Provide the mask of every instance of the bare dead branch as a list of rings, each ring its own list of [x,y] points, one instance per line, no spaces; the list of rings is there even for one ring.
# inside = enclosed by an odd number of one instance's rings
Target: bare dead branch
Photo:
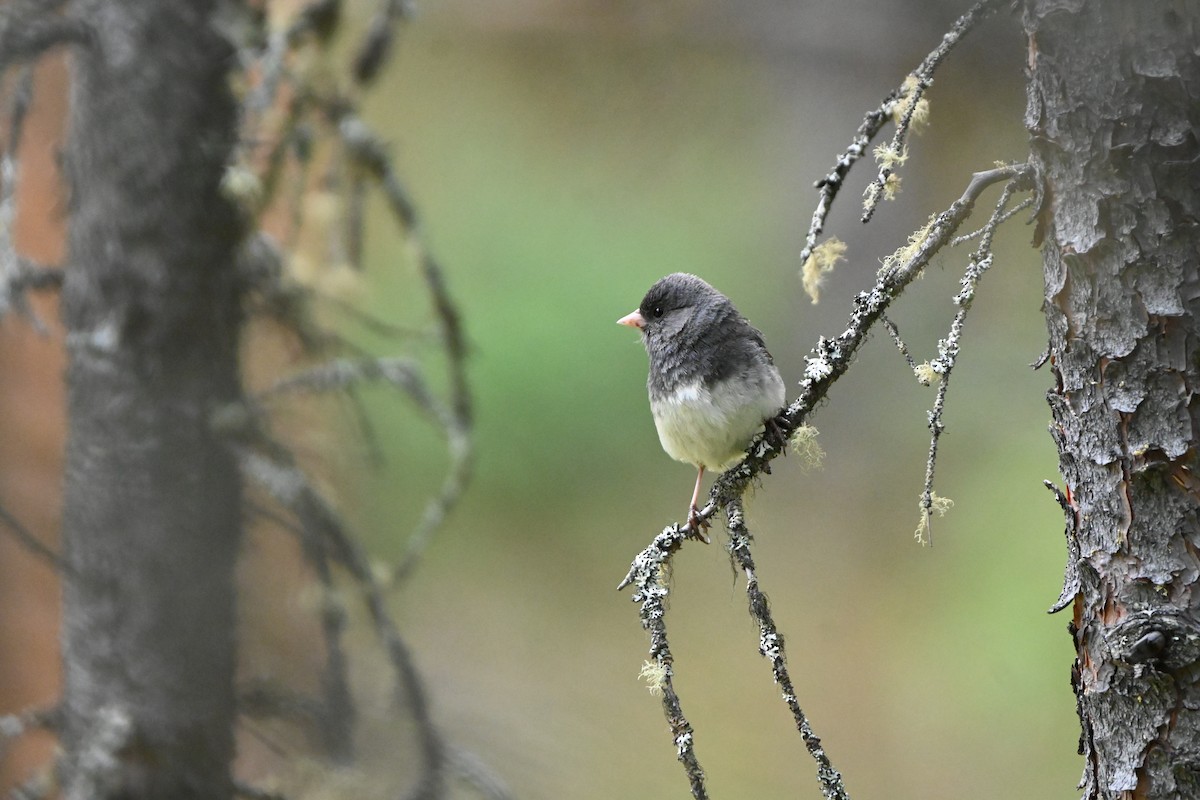
[[[993,229],[1004,223],[1022,211],[1032,206],[1037,199],[1034,195],[1023,200],[1012,208],[1007,211],[999,217]],[[968,233],[953,238],[950,243],[950,246],[955,247],[983,235],[988,229],[988,225],[985,226]]]
[[[57,552],[43,543],[14,516],[0,505],[0,521],[6,526],[17,541],[29,552],[50,566],[54,571],[64,574],[71,574],[70,568]]]
[[[1013,167],[1017,171],[1005,186],[988,221],[980,230],[979,242],[960,281],[960,290],[953,300],[958,308],[946,337],[938,342],[938,357],[930,361],[930,370],[940,378],[933,409],[928,413],[928,424],[931,436],[924,483],[919,503],[921,518],[916,534],[919,541],[932,545],[932,515],[938,508],[933,488],[934,476],[939,441],[945,427],[943,416],[949,379],[957,360],[964,323],[972,305],[978,282],[994,260],[991,244],[996,230],[1006,216],[1004,211],[1016,191],[1031,188],[1031,172],[1027,165],[1021,164]]]
[[[239,460],[247,477],[265,490],[299,521],[306,536],[320,537],[337,563],[346,568],[361,593],[374,628],[396,675],[396,699],[408,708],[416,726],[422,758],[422,771],[417,788],[411,796],[414,800],[433,800],[439,796],[445,781],[446,761],[445,748],[431,716],[424,686],[407,645],[387,610],[382,590],[367,558],[337,513],[290,458],[290,454],[268,441],[260,440],[270,454],[265,455],[248,447],[238,447]]]
[[[441,266],[426,248],[420,236],[419,220],[416,209],[393,167],[384,146],[360,118],[347,111],[335,111],[339,131],[348,152],[360,167],[378,183],[398,224],[409,239],[409,246],[414,249],[437,317],[443,344],[446,350],[450,383],[450,415],[446,428],[450,450],[450,464],[438,493],[428,504],[420,522],[408,541],[405,553],[394,572],[394,580],[398,583],[410,575],[435,532],[461,496],[469,482],[473,469],[473,412],[465,365],[467,349],[458,309],[449,292]]]
[[[352,68],[352,75],[359,85],[366,86],[373,83],[390,54],[398,23],[412,15],[412,4],[407,0],[383,0],[372,19],[367,31],[357,49]]]
[[[430,391],[418,364],[412,359],[396,357],[354,359],[336,358],[282,379],[261,392],[255,399],[261,403],[288,394],[342,391],[365,382],[383,382],[403,392],[423,411],[441,422],[448,420],[449,413]]]
[[[884,314],[880,314],[880,321],[884,326],[887,331],[911,370],[916,370],[917,365],[901,335],[897,327],[889,317]]]
[[[887,95],[878,107],[868,112],[855,133],[848,148],[838,157],[831,171],[814,184],[819,193],[817,203],[800,257],[800,263],[805,264],[814,252],[818,236],[823,232],[827,217],[848,173],[857,161],[865,154],[870,143],[892,116],[893,109],[905,94],[905,87],[902,85]],[[1001,5],[1002,0],[981,0],[960,18],[944,37],[942,43],[928,55],[912,74],[924,77],[927,86],[940,62],[967,31]],[[887,179],[886,174],[882,180],[875,178],[881,188]],[[912,102],[913,110],[920,99],[919,94]]]
[[[238,255],[238,271],[245,288],[244,294],[251,314],[258,314],[276,321],[296,336],[305,351],[311,354],[342,351],[353,353],[363,358],[369,357],[366,351],[335,332],[324,327],[317,321],[312,308],[313,301],[322,299],[322,295],[289,279],[285,273],[282,254],[273,238],[261,232],[247,240]]]
[[[907,138],[910,132],[913,119],[924,93],[932,83],[934,73],[942,61],[966,33],[1004,4],[1007,0],[979,0],[951,26],[938,46],[926,56],[892,100],[893,108],[889,109],[889,115],[895,112],[894,103],[904,102],[902,115],[888,149],[890,153],[901,155],[905,153]],[[874,181],[867,190],[862,222],[869,222],[876,208],[891,175],[895,173],[894,162],[885,159]]]
[[[13,2],[0,7],[0,71],[17,62],[35,59],[56,46],[77,44],[86,46],[93,41],[93,27],[85,21],[56,13],[59,3]]]
[[[1046,613],[1054,614],[1062,610],[1072,603],[1081,589],[1080,561],[1081,555],[1077,531],[1079,507],[1051,481],[1043,480],[1044,485],[1052,492],[1064,515],[1064,533],[1067,545],[1067,559],[1064,571],[1064,582],[1058,598]]]

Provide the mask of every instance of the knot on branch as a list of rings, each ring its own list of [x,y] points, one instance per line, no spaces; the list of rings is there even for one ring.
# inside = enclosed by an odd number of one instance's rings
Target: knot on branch
[[[1200,661],[1200,622],[1188,616],[1161,608],[1148,608],[1135,611],[1104,632],[1105,642],[1115,660],[1135,666],[1147,665],[1170,672],[1182,669]]]

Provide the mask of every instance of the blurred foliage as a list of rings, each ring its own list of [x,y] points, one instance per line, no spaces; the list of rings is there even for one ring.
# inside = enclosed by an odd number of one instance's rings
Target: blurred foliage
[[[368,104],[371,123],[388,138],[465,315],[478,417],[476,482],[396,602],[448,734],[486,758],[524,798],[686,797],[687,789],[658,704],[637,678],[647,643],[628,595],[613,591],[632,558],[662,526],[683,516],[692,468],[671,461],[658,447],[645,394],[646,357],[635,334],[614,325],[656,278],[675,269],[696,272],[730,295],[764,335],[793,386],[815,337],[840,332],[855,292],[870,285],[880,258],[961,192],[971,172],[1023,156],[1021,45],[1010,20],[993,21],[949,59],[933,88],[931,129],[913,142],[902,194],[865,228],[857,223],[858,196],[873,169],[865,161],[852,176],[827,229],[849,243],[848,255],[813,307],[801,291],[796,260],[813,206],[812,181],[827,171],[860,119],[936,41],[952,14],[921,27],[915,41],[862,42],[851,25],[819,51],[740,37],[640,35],[636,26],[484,29],[446,12],[416,19],[406,29],[388,74]],[[819,471],[785,460],[754,495],[749,511],[762,580],[787,641],[799,698],[854,797],[972,796],[987,786],[1011,796],[1062,796],[1072,790],[1079,770],[1066,619],[1044,614],[1058,593],[1064,554],[1060,511],[1040,481],[1058,477],[1043,398],[1050,377],[1028,368],[1044,346],[1040,261],[1019,218],[1001,230],[995,268],[983,279],[952,380],[937,488],[957,505],[935,524],[932,549],[913,543],[933,390],[918,385],[885,335],[878,335],[813,420],[828,456]],[[677,559],[669,619],[679,690],[714,797],[819,797],[813,770],[760,657],[742,591],[714,534],[713,547],[688,546]],[[376,553],[396,557],[444,458],[433,434],[382,394],[369,396],[387,462],[351,490]],[[372,208],[364,301],[373,314],[407,324],[426,313],[405,254],[380,208]],[[929,357],[948,324],[966,249],[951,253],[900,301],[894,317],[919,359]],[[391,345],[362,336],[379,353]]]

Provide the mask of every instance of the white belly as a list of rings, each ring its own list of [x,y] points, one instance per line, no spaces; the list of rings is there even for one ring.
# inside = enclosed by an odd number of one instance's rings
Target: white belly
[[[772,372],[763,386],[748,385],[744,378],[734,379],[705,388],[701,382],[683,385],[668,397],[650,401],[660,441],[665,451],[674,459],[717,471],[722,470],[739,459],[751,440],[762,428],[765,420],[777,414],[784,405],[785,388],[777,372]]]

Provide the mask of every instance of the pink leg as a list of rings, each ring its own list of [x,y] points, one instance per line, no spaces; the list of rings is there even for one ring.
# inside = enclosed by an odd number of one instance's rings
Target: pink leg
[[[697,504],[701,488],[705,468],[702,464],[698,470],[698,474],[689,508],[689,517],[695,514],[698,511]]]
[[[708,527],[708,523],[703,521],[699,520],[697,503],[699,498],[705,468],[702,464],[698,470],[698,474],[690,504],[688,514],[688,527],[694,531],[697,538],[708,544],[709,540],[703,529]]]

